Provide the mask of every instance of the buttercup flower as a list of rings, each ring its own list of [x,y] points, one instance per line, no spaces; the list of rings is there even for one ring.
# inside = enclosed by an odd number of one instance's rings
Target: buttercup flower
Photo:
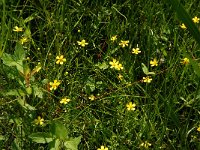
[[[56,90],[57,88],[60,84],[61,83],[57,80],[54,80],[54,82],[50,82],[51,87],[50,90]]]
[[[118,44],[121,46],[124,48],[124,47],[128,46],[129,41],[128,40],[126,41],[120,40],[122,41]]]
[[[84,40],[80,41],[77,41],[78,45],[82,46],[83,47],[84,47],[89,44]]]
[[[57,59],[56,64],[61,64],[62,66],[65,61],[66,63],[66,60],[63,55],[59,55],[61,56],[57,56],[56,59]]]
[[[138,48],[133,48],[132,51],[132,53],[137,55],[137,54],[141,53],[140,49]]]
[[[149,148],[151,145],[151,143],[149,143],[146,141],[142,143],[141,142],[140,147]]]
[[[16,26],[15,26],[13,30],[13,31],[18,32],[22,32],[23,30],[23,28]]]
[[[198,132],[200,132],[200,125],[197,129]]]
[[[34,120],[35,124],[38,125],[43,125],[44,123],[44,119],[39,116],[38,117],[38,118]]]
[[[150,61],[151,66],[153,67],[154,66],[158,66],[158,62],[157,59],[154,58],[154,59]]]
[[[119,81],[120,80],[124,79],[123,78],[123,77],[120,73],[118,76]]]
[[[109,62],[109,63],[111,66],[111,68],[116,68],[116,66],[117,66],[119,62],[115,59],[112,59],[114,60]]]
[[[143,82],[148,83],[150,83],[152,80],[152,78],[148,76],[147,77],[143,77]]]
[[[26,37],[22,37],[20,40],[20,42],[22,45],[27,42],[28,42],[28,38]]]
[[[94,95],[90,95],[88,98],[92,101],[95,100],[96,97]]]
[[[200,19],[200,18],[199,18],[196,16],[192,19],[194,23],[199,23]]]
[[[189,59],[187,58],[185,58],[180,62],[185,65],[189,64]]]
[[[131,102],[130,101],[127,105],[126,103],[127,110],[131,110],[134,111],[136,106],[136,104]]]
[[[111,41],[114,42],[116,39],[117,41],[117,35],[115,35],[111,37]]]
[[[108,148],[103,146],[101,146],[101,148],[96,149],[98,150],[108,150]]]
[[[113,59],[113,61],[108,63],[112,66],[110,67],[113,68],[117,70],[123,70],[123,68],[122,64],[121,64],[117,61],[115,60],[117,59]]]
[[[62,98],[60,102],[62,104],[66,104],[71,101],[70,99],[66,98]]]
[[[116,70],[123,70],[123,68],[122,64],[119,63],[116,67]]]
[[[180,26],[182,29],[187,29],[187,28],[183,22]]]

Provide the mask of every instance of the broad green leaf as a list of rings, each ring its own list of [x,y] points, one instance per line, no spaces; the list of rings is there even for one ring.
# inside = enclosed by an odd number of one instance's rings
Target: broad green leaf
[[[8,96],[25,96],[25,93],[20,89],[16,90],[18,89],[13,89],[7,92],[5,92],[5,95]]]
[[[2,135],[0,135],[0,141],[5,140],[5,137]]]
[[[51,133],[57,137],[58,138],[63,140],[67,138],[68,134],[68,132],[64,124],[61,122],[57,120],[53,122],[51,128]]]
[[[13,150],[21,150],[21,145],[20,147],[21,143],[16,137],[12,143],[11,148]]]
[[[149,71],[145,64],[143,62],[142,65],[142,69],[145,74],[148,75]]]
[[[60,150],[60,143],[61,143],[59,139],[55,139],[48,144],[50,145],[48,145],[50,150]]]
[[[52,141],[53,141],[52,135],[48,133],[40,132],[36,133],[33,133],[30,135],[29,136],[30,139],[33,139],[31,140],[37,143],[48,143]]]
[[[33,88],[34,96],[36,97],[43,98],[43,93],[42,89],[37,86],[38,85],[34,85],[32,86]]]
[[[12,57],[14,57],[16,61],[21,61],[22,62],[25,58],[25,50],[23,48],[22,44],[18,43],[16,43],[14,54],[14,56]]]
[[[18,98],[18,103],[26,110],[36,110],[36,108],[30,105],[24,100],[20,98]]]
[[[99,63],[94,66],[98,67],[100,69],[104,70],[108,68],[109,67],[106,62],[101,62],[103,63]]]
[[[4,64],[8,66],[16,66],[18,71],[22,72],[23,74],[23,65],[21,60],[15,60],[15,59],[12,55],[5,53],[3,53],[2,58]]]
[[[65,142],[64,143],[64,144],[67,149],[74,150],[78,150],[78,146],[81,141],[82,136],[80,136],[69,140]]]

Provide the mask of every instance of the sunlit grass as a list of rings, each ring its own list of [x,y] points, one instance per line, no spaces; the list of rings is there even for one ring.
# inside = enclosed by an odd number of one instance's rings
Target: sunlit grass
[[[7,1],[3,0],[0,4],[1,20],[0,54],[1,58],[0,67],[0,145],[1,149],[72,149],[105,150],[154,149],[199,149],[200,128],[199,115],[200,106],[199,101],[199,49],[196,31],[200,28],[199,15],[200,1],[180,1],[189,14],[190,18],[179,20],[175,11],[168,2],[152,1],[134,1],[129,0],[123,1],[118,0],[109,1],[105,0],[99,1],[69,1],[61,0],[51,1],[47,0],[39,1]]]

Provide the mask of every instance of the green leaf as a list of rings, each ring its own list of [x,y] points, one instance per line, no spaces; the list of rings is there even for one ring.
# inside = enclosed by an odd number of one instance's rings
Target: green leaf
[[[5,137],[2,135],[0,135],[0,141],[5,140]]]
[[[64,144],[67,149],[74,150],[78,150],[78,146],[81,141],[82,136],[80,136],[69,140],[65,142],[64,143]]]
[[[5,93],[6,96],[25,96],[25,93],[20,89],[13,89]]]
[[[16,43],[14,54],[14,57],[16,61],[23,61],[25,58],[25,50],[23,48],[22,44],[18,43]]]
[[[36,97],[43,98],[43,93],[42,89],[37,86],[38,85],[33,85],[32,88],[33,88],[34,96]]]
[[[37,143],[48,143],[52,141],[53,141],[52,135],[48,133],[40,132],[36,133],[33,133],[30,135],[29,136],[30,139],[33,139],[31,140]]]
[[[18,71],[22,72],[23,74],[23,65],[21,60],[15,60],[15,59],[12,55],[5,53],[3,53],[2,58],[4,64],[8,66],[16,66]]]
[[[153,72],[148,72],[147,75],[155,75],[155,73]]]
[[[62,139],[63,139],[63,140],[67,138],[68,134],[68,132],[64,124],[61,122],[57,120],[53,122],[51,128],[51,133],[57,137],[57,138]]]
[[[59,139],[55,139],[48,144],[50,145],[48,145],[50,150],[60,150],[60,140]]]
[[[17,99],[19,100],[17,100],[20,105],[26,110],[36,110],[36,108],[30,105],[24,100],[20,98]]]
[[[149,71],[145,64],[144,63],[140,64],[142,65],[142,69],[145,74],[148,75]]]
[[[109,67],[106,62],[101,62],[103,63],[99,63],[94,66],[98,67],[100,69],[104,70],[108,68]]]

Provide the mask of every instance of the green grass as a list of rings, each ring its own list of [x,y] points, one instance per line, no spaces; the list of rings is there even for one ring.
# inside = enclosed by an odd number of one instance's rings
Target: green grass
[[[52,1],[46,0],[29,0],[23,1],[1,0],[0,5],[0,33],[0,113],[0,149],[11,149],[15,150],[28,149],[46,149],[55,150],[66,149],[95,150],[105,145],[110,150],[123,150],[146,149],[140,145],[146,141],[152,145],[147,149],[164,149],[168,150],[187,149],[200,149],[200,133],[196,130],[200,126],[199,115],[200,106],[199,81],[199,49],[197,32],[200,28],[200,24],[194,24],[189,20],[177,16],[175,9],[166,1],[155,0],[151,1],[114,0],[110,1],[106,0],[78,0],[56,0]],[[183,6],[191,17],[200,17],[200,2],[196,0],[181,0]],[[146,66],[149,72],[154,72],[156,75],[151,75],[152,83],[145,83],[141,80],[146,76],[142,63]],[[116,70],[110,67],[109,63],[114,58],[122,64],[124,70]],[[61,83],[56,90],[50,90],[50,83],[57,79]],[[56,64],[56,58],[62,54],[66,60],[63,65]],[[135,111],[129,111],[126,106],[130,101],[136,104]],[[44,125],[37,125],[34,121],[40,115],[44,120]],[[120,40],[129,40],[128,46],[124,48],[119,46]],[[140,47],[141,53],[137,55],[131,53],[132,48]],[[71,102],[61,105],[60,100],[65,97],[69,98]],[[79,46],[77,42],[85,39],[88,44],[84,47]],[[158,66],[151,67],[150,63],[155,57],[158,61]],[[14,26],[23,27],[23,32],[13,32]],[[180,63],[185,57],[190,59],[190,63],[186,65]],[[23,44],[19,43],[23,36],[29,40]],[[184,30],[179,27],[184,22],[188,28]],[[112,42],[111,37],[117,34],[117,40]],[[35,72],[39,62],[42,70]],[[95,100],[89,100],[90,95],[95,95]],[[122,80],[117,79],[119,74],[123,76]]]

